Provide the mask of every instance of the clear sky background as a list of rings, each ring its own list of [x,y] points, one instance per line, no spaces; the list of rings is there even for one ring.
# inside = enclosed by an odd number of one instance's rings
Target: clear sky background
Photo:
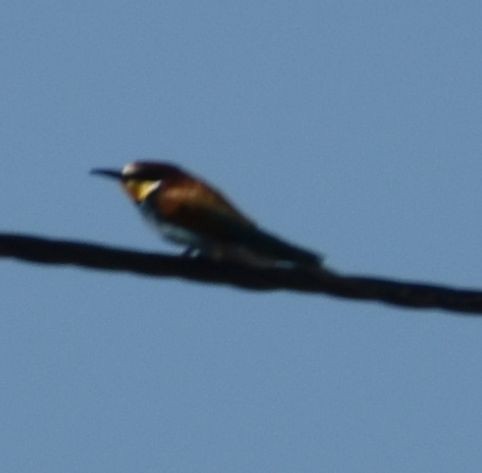
[[[0,11],[0,82],[1,230],[93,241],[133,248],[176,252],[147,228],[115,184],[87,175],[91,167],[120,166],[139,157],[175,161],[219,186],[264,228],[325,254],[330,265],[342,271],[482,288],[482,61],[482,7],[479,1],[182,1],[46,1],[1,2]],[[1,261],[0,274],[0,470],[5,473],[110,472],[481,472],[482,463],[482,318],[465,318],[438,311],[404,310],[382,305],[282,292],[260,294],[228,288],[102,272]]]

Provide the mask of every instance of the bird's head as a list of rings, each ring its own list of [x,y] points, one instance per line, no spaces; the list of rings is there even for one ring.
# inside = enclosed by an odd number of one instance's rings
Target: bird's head
[[[99,175],[118,180],[132,200],[138,203],[142,203],[151,193],[159,188],[164,182],[184,176],[186,174],[180,168],[168,163],[150,162],[140,161],[125,165],[122,170],[102,169],[93,169],[90,174]]]

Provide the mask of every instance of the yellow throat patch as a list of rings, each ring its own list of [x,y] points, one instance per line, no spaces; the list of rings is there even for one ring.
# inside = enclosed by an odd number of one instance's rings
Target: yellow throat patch
[[[151,192],[157,189],[160,185],[160,181],[143,180],[143,181],[132,179],[127,179],[123,184],[123,186],[128,195],[136,202],[143,202]]]

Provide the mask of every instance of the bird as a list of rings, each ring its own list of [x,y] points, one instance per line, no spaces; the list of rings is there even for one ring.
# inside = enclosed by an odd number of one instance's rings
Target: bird
[[[174,164],[167,162],[137,161],[126,165],[120,170],[97,168],[90,170],[92,174],[117,180],[144,217],[151,223],[164,239],[185,247],[184,255],[190,257],[202,257],[220,261],[233,261],[251,265],[264,266],[290,266],[310,268],[320,268],[323,262],[323,256],[290,243],[260,228],[248,217],[236,207],[213,186],[202,179]]]

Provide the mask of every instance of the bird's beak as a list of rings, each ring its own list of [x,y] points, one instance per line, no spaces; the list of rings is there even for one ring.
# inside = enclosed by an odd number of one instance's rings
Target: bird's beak
[[[120,171],[108,169],[92,169],[89,174],[98,175],[99,175],[111,178],[118,180],[120,180],[123,178],[123,174]]]

